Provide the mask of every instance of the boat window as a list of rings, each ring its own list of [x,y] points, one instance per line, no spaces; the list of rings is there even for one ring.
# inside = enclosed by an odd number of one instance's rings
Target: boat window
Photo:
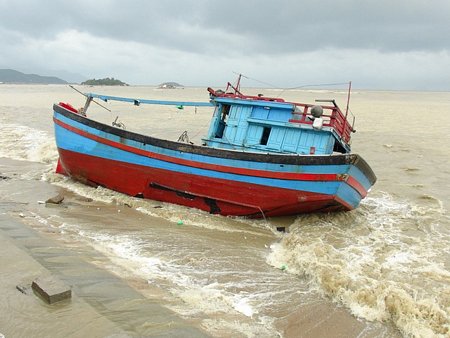
[[[222,109],[221,111],[222,115],[221,120],[225,122],[229,114],[231,106],[229,105],[222,104],[224,105],[222,105]]]
[[[230,105],[222,105],[221,112],[221,118],[219,121],[218,126],[216,130],[215,137],[218,138],[222,138],[224,133],[224,130],[226,125],[226,121],[229,114],[230,109]]]
[[[260,142],[261,145],[267,145],[271,130],[271,127],[264,127],[262,135]]]

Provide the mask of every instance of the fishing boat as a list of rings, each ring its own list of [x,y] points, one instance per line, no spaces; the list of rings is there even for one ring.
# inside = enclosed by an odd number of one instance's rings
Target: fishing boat
[[[304,103],[288,102],[280,98],[272,98],[261,95],[244,95],[241,91],[239,78],[236,84],[228,83],[225,91],[208,88],[209,100],[204,102],[165,101],[112,96],[92,93],[83,93],[86,97],[86,105],[77,110],[70,104],[61,102],[53,106],[56,145],[59,153],[57,172],[90,185],[105,187],[131,196],[167,202],[200,209],[215,214],[260,218],[316,212],[348,211],[356,208],[376,181],[376,177],[370,167],[361,156],[351,153],[350,142],[355,120],[349,111],[350,85],[346,110],[342,111],[333,99],[326,102]],[[209,106],[213,112],[209,129],[201,145],[158,138],[129,131],[116,124],[108,125],[87,117],[89,105],[96,100],[128,102],[135,105],[147,104],[202,107]]]

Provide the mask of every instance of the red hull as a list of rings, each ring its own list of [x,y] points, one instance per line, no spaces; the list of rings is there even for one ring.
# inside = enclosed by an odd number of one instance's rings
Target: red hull
[[[224,215],[244,216],[257,217],[290,215],[318,211],[330,211],[347,210],[352,209],[334,196],[287,189],[268,187],[259,185],[174,172],[84,155],[79,153],[58,149],[60,156],[57,172],[66,174],[80,181],[94,185],[99,185],[128,195],[182,205]]]

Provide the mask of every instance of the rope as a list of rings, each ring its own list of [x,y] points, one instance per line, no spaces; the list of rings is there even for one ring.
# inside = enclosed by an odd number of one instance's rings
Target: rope
[[[324,87],[331,86],[348,85],[348,82],[333,83],[313,84],[306,84],[293,87],[280,87],[276,85],[266,82],[241,74],[240,74],[242,77],[270,87],[274,89],[282,89],[281,93],[277,96],[279,97],[283,93],[288,90],[298,89],[302,88],[311,87]],[[234,72],[232,73],[239,74],[235,72]]]
[[[278,94],[277,98],[279,98],[285,91],[290,90],[298,89],[302,88],[313,87],[318,87],[335,86],[344,85],[348,85],[348,82],[343,82],[345,83],[335,83],[317,84],[308,84],[295,87],[291,87],[285,88]]]

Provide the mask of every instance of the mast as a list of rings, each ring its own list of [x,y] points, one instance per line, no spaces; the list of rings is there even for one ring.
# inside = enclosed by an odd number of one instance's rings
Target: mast
[[[226,93],[230,87],[231,88],[234,90],[234,94],[243,96],[243,95],[240,91],[240,83],[242,76],[242,74],[239,74],[238,77],[237,82],[235,86],[229,82],[227,84]]]
[[[241,93],[239,92],[240,88],[240,83],[242,75],[243,74],[239,74],[235,88],[236,92]]]
[[[348,112],[349,108],[349,104],[351,91],[351,81],[349,81],[348,95],[347,100],[346,113],[345,118],[347,119]]]

